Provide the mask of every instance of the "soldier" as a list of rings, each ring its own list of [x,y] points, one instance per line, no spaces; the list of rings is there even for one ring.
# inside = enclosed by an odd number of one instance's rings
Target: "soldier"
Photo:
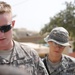
[[[48,34],[46,38],[44,38],[45,42],[47,42],[49,46],[49,52],[47,56],[43,59],[43,61],[49,74],[50,75],[75,75],[75,58],[73,58],[64,54],[62,54],[62,53],[65,48],[65,47],[70,46],[69,39],[69,34],[67,30],[65,28],[61,27],[57,27],[53,28],[49,35]]]
[[[15,22],[16,21],[12,20],[12,10],[11,6],[7,3],[3,1],[0,1],[0,65],[11,65],[17,67],[19,67],[23,69],[27,72],[27,75],[48,75],[43,63],[39,57],[37,52],[29,47],[25,45],[21,44],[14,40],[13,41],[12,34],[12,30],[15,24]]]

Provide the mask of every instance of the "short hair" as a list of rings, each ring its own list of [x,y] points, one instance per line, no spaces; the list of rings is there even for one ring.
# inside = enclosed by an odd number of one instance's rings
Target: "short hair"
[[[11,6],[5,2],[4,1],[0,1],[0,14],[9,13],[11,13]]]

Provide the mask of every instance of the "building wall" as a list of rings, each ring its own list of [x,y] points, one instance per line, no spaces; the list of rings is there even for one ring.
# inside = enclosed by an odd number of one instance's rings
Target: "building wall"
[[[44,37],[40,36],[31,36],[29,37],[25,37],[17,39],[18,38],[13,38],[17,41],[22,42],[27,42],[38,43],[42,40],[43,40]]]

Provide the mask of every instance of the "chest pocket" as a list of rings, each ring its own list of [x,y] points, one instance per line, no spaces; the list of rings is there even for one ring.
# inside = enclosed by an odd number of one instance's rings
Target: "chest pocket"
[[[18,67],[22,68],[26,70],[28,74],[33,75],[34,75],[33,72],[36,73],[35,65],[33,61],[33,58],[31,58],[19,57],[17,54],[13,61],[13,65],[17,66]]]

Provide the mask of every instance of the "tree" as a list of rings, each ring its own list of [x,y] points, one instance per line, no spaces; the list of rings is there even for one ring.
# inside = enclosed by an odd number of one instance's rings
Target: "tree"
[[[70,2],[71,3],[65,2],[66,6],[66,9],[62,10],[64,11],[61,11],[53,17],[51,19],[50,17],[50,22],[47,24],[46,24],[44,28],[42,28],[40,32],[42,33],[40,34],[43,34],[47,32],[50,32],[52,28],[56,27],[57,26],[61,26],[65,28],[69,31],[70,35],[75,42],[75,6],[74,3]],[[74,51],[75,49],[75,43],[74,44]],[[43,31],[44,31],[44,32],[43,33]]]

